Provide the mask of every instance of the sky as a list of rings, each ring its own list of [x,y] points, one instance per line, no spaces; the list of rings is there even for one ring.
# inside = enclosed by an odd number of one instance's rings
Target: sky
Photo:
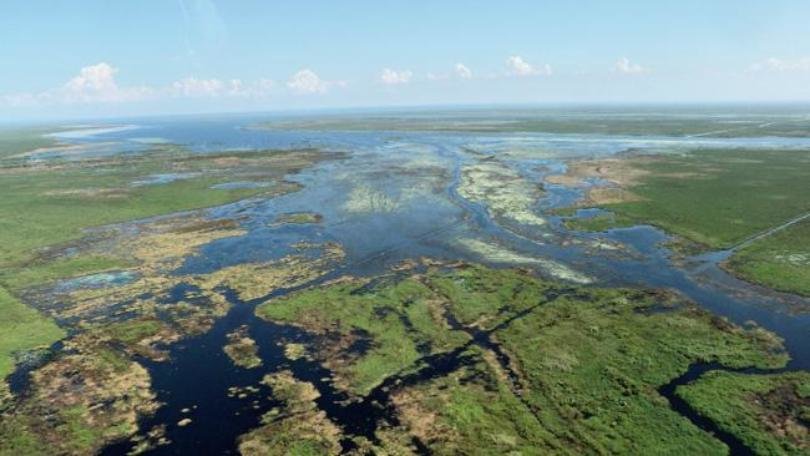
[[[470,104],[509,104],[810,101],[810,0],[688,0],[432,1],[345,0],[341,1],[197,0],[0,0],[0,119],[121,116],[184,113],[295,110],[307,109]]]

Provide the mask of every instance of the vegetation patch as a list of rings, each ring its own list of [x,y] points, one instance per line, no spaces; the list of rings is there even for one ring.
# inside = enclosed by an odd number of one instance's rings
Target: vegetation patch
[[[690,385],[678,387],[677,393],[702,415],[710,419],[725,431],[734,435],[758,454],[807,454],[810,449],[810,373],[799,372],[765,375],[754,375],[712,370]]]
[[[354,394],[364,395],[385,378],[414,362],[425,354],[447,350],[464,342],[468,338],[463,332],[447,330],[442,317],[442,301],[426,286],[415,278],[400,280],[389,278],[378,284],[355,280],[344,281],[328,286],[300,292],[284,298],[269,301],[259,306],[256,311],[259,317],[298,326],[320,336],[321,341],[314,349],[313,356],[334,371],[337,384]]]
[[[343,207],[346,212],[353,213],[387,213],[396,211],[400,209],[402,202],[401,195],[393,196],[365,185],[361,185],[355,187],[348,195]]]
[[[611,185],[594,187],[588,194],[590,198],[582,204],[589,206],[602,206],[622,216],[640,223],[649,223],[714,249],[728,248],[751,236],[783,223],[801,214],[810,212],[810,203],[804,196],[807,191],[806,182],[810,181],[810,154],[803,151],[781,150],[707,149],[680,155],[641,156],[572,163],[567,174],[576,182],[593,176],[607,182]],[[609,191],[615,187],[625,196],[605,198],[598,197],[600,191]]]
[[[810,218],[764,238],[758,240],[734,253],[725,266],[735,273],[747,280],[779,290],[798,294],[810,297]]]
[[[116,346],[131,355],[137,355],[157,361],[168,361],[168,354],[159,346],[166,346],[180,339],[180,333],[173,327],[155,317],[140,317],[132,319],[96,327],[75,336],[67,345],[71,348],[78,340],[84,345],[99,345],[104,344]]]
[[[729,366],[779,367],[786,363],[787,355],[781,350],[781,341],[766,331],[756,328],[747,330],[733,325],[673,296],[645,291],[596,289],[564,294],[497,332],[495,336],[509,354],[526,387],[523,397],[549,432],[559,439],[573,443],[567,447],[581,453],[632,454],[667,453],[724,454],[724,445],[699,429],[670,408],[667,401],[656,390],[687,370],[690,364],[701,361],[716,361]]]
[[[305,283],[314,279],[322,274],[326,266],[342,259],[345,255],[343,249],[338,244],[330,243],[308,247],[321,249],[323,254],[315,260],[302,255],[291,255],[276,261],[261,263],[247,263],[224,268],[210,274],[195,277],[191,280],[202,289],[212,291],[217,287],[224,286],[234,290],[242,300],[250,300],[260,298],[281,287],[294,287]]]
[[[486,361],[484,352],[478,347],[472,347],[465,355],[471,357],[471,362],[448,375],[413,386],[397,390],[392,396],[399,418],[404,427],[403,431],[415,437],[434,454],[441,455],[466,454],[479,454],[483,451],[489,454],[546,454],[563,452],[563,442],[547,431],[530,410],[509,388],[498,372],[497,363],[491,364]]]
[[[321,222],[323,218],[322,215],[311,212],[293,212],[280,215],[275,219],[274,224],[316,224]]]
[[[248,326],[244,325],[227,335],[227,343],[222,349],[236,365],[248,369],[256,368],[262,365],[262,360],[258,355],[258,347],[254,339],[250,338]]]
[[[458,454],[478,450],[488,452],[528,451],[529,447],[584,453],[608,453],[693,452],[697,454],[724,454],[726,447],[673,410],[658,389],[687,370],[692,363],[715,361],[731,367],[781,367],[788,359],[778,337],[757,327],[744,329],[706,312],[670,293],[638,290],[584,288],[539,280],[526,272],[461,265],[452,268],[442,267],[407,276],[384,276],[369,280],[343,279],[317,289],[302,291],[258,306],[259,317],[303,327],[316,337],[312,345],[313,356],[334,371],[335,385],[360,397],[385,380],[393,386],[391,396],[401,427],[378,427],[378,441],[407,453],[412,437],[439,454]],[[466,357],[446,372],[435,366],[421,381],[415,378],[433,355]]]
[[[443,112],[441,116],[432,116],[428,120],[422,115],[410,115],[406,113],[382,114],[376,113],[372,116],[335,116],[266,122],[253,127],[261,129],[380,131],[464,132],[482,133],[534,132],[567,135],[587,134],[592,135],[699,137],[810,137],[809,123],[802,110],[774,117],[773,112],[740,113],[729,110],[695,112],[693,106],[678,112],[677,108],[666,114],[662,114],[657,107],[634,109],[633,114],[622,108],[589,109],[578,111],[567,108],[533,108],[522,110],[510,110],[509,118],[487,118],[491,111],[477,112],[469,110]]]
[[[320,395],[311,383],[299,381],[288,370],[265,376],[263,382],[272,389],[273,397],[281,402],[281,406],[273,409],[262,417],[262,426],[240,437],[238,444],[240,453],[246,456],[257,455],[313,455],[340,454],[341,450],[340,442],[341,430],[327,418],[326,413],[318,410],[315,401]]]
[[[516,265],[520,265],[537,266],[545,273],[552,277],[576,283],[585,284],[593,281],[586,275],[576,271],[561,263],[544,258],[526,256],[495,243],[490,243],[480,240],[472,238],[464,238],[457,241],[462,246],[467,250],[479,256],[484,260],[489,262]]]
[[[462,171],[462,178],[458,190],[459,195],[468,200],[485,205],[492,216],[522,224],[539,226],[545,224],[545,220],[534,212],[533,207],[544,192],[541,187],[531,183],[509,167],[492,159],[488,159],[477,164],[464,167]]]
[[[51,320],[20,302],[0,286],[0,334],[3,334],[0,338],[0,409],[7,398],[5,378],[13,371],[16,357],[26,352],[47,347],[65,336],[65,332],[61,329]]]
[[[597,215],[592,217],[574,217],[566,218],[562,221],[566,228],[570,230],[592,232],[603,232],[611,229],[629,227],[637,224],[632,220],[623,216],[611,213]]]
[[[4,158],[43,148],[56,146],[58,143],[53,137],[45,135],[58,131],[59,128],[40,127],[30,128],[6,128],[0,129],[0,158]]]
[[[139,364],[128,359],[119,352],[105,344],[88,343],[89,339],[69,340],[70,351],[35,371],[31,378],[31,393],[0,419],[0,454],[93,454],[110,442],[132,436],[137,431],[138,416],[153,413],[157,407],[148,372]]]
[[[50,312],[66,317],[82,318],[99,310],[98,305],[111,302],[115,297],[136,297],[168,283],[166,277],[156,277],[156,273],[177,264],[180,257],[216,237],[238,234],[221,231],[160,234],[147,239],[139,237],[131,244],[121,243],[118,250],[112,253],[104,249],[110,245],[91,235],[92,242],[81,242],[87,228],[184,210],[214,206],[259,194],[272,195],[296,190],[297,186],[284,181],[284,176],[298,171],[328,157],[316,150],[236,152],[199,156],[172,144],[157,145],[142,155],[42,160],[33,165],[13,156],[36,148],[53,146],[55,140],[43,137],[44,129],[0,131],[0,187],[4,190],[0,203],[0,309],[4,317],[0,327],[4,335],[0,344],[0,379],[11,372],[14,354],[49,345],[63,336],[63,332],[47,319],[31,309],[27,311],[19,299],[25,290],[52,283],[56,280],[139,265],[141,270],[150,269],[138,283],[105,297],[101,291],[83,291],[68,301],[74,313],[64,308],[49,308]],[[260,189],[212,190],[210,185],[244,175],[256,176],[274,182],[274,186]],[[199,172],[194,178],[170,182],[163,185],[131,186],[131,182],[159,172]],[[67,251],[66,243],[77,244],[81,253],[76,255],[58,254]]]

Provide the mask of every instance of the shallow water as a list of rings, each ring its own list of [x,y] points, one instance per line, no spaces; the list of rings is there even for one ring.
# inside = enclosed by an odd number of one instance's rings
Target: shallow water
[[[537,183],[549,172],[561,172],[566,158],[610,155],[632,149],[663,152],[699,147],[779,147],[810,150],[810,139],[766,138],[707,138],[613,137],[592,135],[505,134],[392,132],[268,131],[245,128],[263,119],[241,116],[220,119],[180,119],[133,121],[139,128],[83,132],[81,140],[118,142],[121,152],[144,146],[141,137],[157,137],[186,146],[199,154],[229,149],[247,149],[315,147],[349,153],[345,160],[324,162],[291,178],[303,186],[303,190],[271,199],[251,199],[208,210],[210,218],[238,218],[247,235],[214,241],[186,260],[175,274],[206,273],[234,264],[278,259],[293,252],[297,241],[338,242],[347,252],[343,266],[326,277],[342,274],[375,275],[404,259],[425,256],[454,260],[487,261],[457,242],[463,238],[495,243],[520,255],[556,262],[595,280],[593,285],[658,287],[673,288],[708,309],[740,324],[752,320],[782,336],[792,357],[789,369],[810,369],[810,315],[792,313],[790,304],[805,300],[772,293],[733,278],[716,266],[717,256],[708,255],[676,265],[661,245],[668,237],[656,228],[645,226],[613,230],[605,234],[568,232],[557,218],[543,213],[569,205],[580,196],[579,191],[557,185],[546,185],[546,195],[535,207],[551,223],[530,227],[492,218],[483,205],[462,199],[457,190],[461,168],[480,159],[482,154],[502,159],[525,178]],[[346,397],[331,386],[327,370],[307,360],[286,361],[278,341],[306,341],[307,335],[291,327],[270,324],[254,317],[252,308],[263,299],[248,303],[237,302],[232,293],[226,293],[235,307],[207,333],[172,345],[170,363],[144,362],[152,376],[159,400],[165,404],[154,417],[144,418],[144,428],[166,423],[172,444],[155,451],[164,454],[187,454],[203,447],[212,454],[234,452],[234,439],[258,424],[261,415],[275,405],[266,387],[248,400],[227,397],[230,386],[257,386],[264,373],[290,368],[299,379],[314,383],[322,395],[318,402],[332,419],[357,435],[371,435],[376,421],[387,414],[364,403],[348,408],[336,405]],[[222,350],[227,334],[245,323],[259,346],[264,368],[248,370],[234,366]],[[273,224],[278,215],[293,212],[315,212],[323,215],[322,223],[302,225]],[[186,416],[180,409],[195,406],[189,427],[179,427],[174,424]],[[130,446],[127,442],[109,447],[106,454],[120,454]],[[457,359],[437,359],[435,369],[453,365]],[[556,271],[537,265],[538,273],[553,277]],[[580,212],[580,216],[594,216],[599,211]]]
[[[131,271],[113,271],[83,276],[71,279],[63,280],[56,285],[55,290],[60,293],[67,292],[79,289],[106,288],[105,287],[122,285],[133,282],[138,278],[137,274]]]

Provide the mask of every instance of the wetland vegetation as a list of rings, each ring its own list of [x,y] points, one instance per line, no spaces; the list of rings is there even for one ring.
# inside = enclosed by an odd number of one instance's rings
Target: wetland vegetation
[[[652,224],[679,236],[694,246],[682,243],[681,247],[693,251],[740,249],[733,254],[725,266],[742,277],[780,290],[807,295],[810,269],[806,259],[810,236],[807,221],[800,222],[781,231],[768,233],[773,229],[810,214],[810,201],[805,196],[810,189],[810,156],[805,152],[790,150],[711,149],[691,151],[683,154],[633,156],[571,163],[567,175],[550,177],[551,182],[574,185],[588,185],[582,206],[603,208],[611,212],[596,217],[567,219],[565,224],[574,229],[598,231],[636,224]],[[588,178],[601,178],[605,184],[592,186],[585,183]]]
[[[807,431],[810,420],[810,375],[806,372],[794,372],[774,374],[749,374],[719,371],[712,371],[694,383],[679,388],[677,393],[691,404],[698,412],[714,421],[722,429],[735,435],[758,454],[806,454],[810,447],[810,436]]]
[[[781,368],[788,360],[777,337],[757,327],[743,328],[702,311],[675,295],[635,290],[576,288],[538,280],[524,272],[463,265],[448,271],[432,269],[426,273],[406,276],[390,275],[367,281],[344,280],[263,303],[256,311],[263,318],[298,325],[317,337],[310,346],[315,358],[336,374],[335,383],[362,397],[372,397],[381,384],[393,406],[396,426],[378,437],[381,442],[393,432],[404,433],[435,453],[567,451],[619,453],[674,452],[685,449],[691,452],[723,454],[724,445],[671,410],[656,390],[697,362],[718,362],[729,367]],[[429,369],[437,355],[455,357],[457,364],[446,361],[443,368]],[[365,339],[365,350],[356,350],[357,341]]]
[[[35,127],[0,132],[0,370],[0,454],[174,454],[199,452],[255,454],[724,454],[801,454],[808,451],[808,262],[810,155],[805,115],[791,110],[715,116],[700,110],[656,113],[641,107],[633,112],[534,110],[297,118],[269,122],[266,118],[155,121],[155,126],[83,126],[80,136],[59,136],[70,127]],[[790,146],[763,147],[763,135],[776,136]],[[139,128],[154,128],[167,138],[144,137]],[[727,270],[759,286],[753,286],[725,274]]]

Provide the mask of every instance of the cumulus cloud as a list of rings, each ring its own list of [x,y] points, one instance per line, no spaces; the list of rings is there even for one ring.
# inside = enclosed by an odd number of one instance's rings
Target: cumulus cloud
[[[614,65],[614,71],[623,74],[642,74],[648,72],[648,69],[636,63],[632,63],[627,57],[621,57]]]
[[[772,57],[760,62],[756,62],[747,69],[751,72],[759,72],[763,71],[776,72],[810,72],[810,57],[802,57],[794,59],[783,59]]]
[[[105,62],[81,68],[78,75],[67,81],[61,88],[41,93],[39,98],[53,98],[68,102],[106,102],[135,101],[151,95],[153,91],[147,87],[120,87],[116,81],[115,76],[119,70]]]
[[[167,86],[152,87],[148,86],[121,86],[116,79],[118,69],[105,62],[80,68],[79,73],[60,86],[37,93],[20,93],[0,95],[0,106],[18,107],[61,104],[131,102],[171,97],[199,98],[204,97],[267,97],[275,87],[275,83],[269,79],[262,79],[252,82],[245,82],[240,79],[223,80],[212,78],[187,77],[176,81]]]
[[[388,68],[384,68],[381,73],[380,79],[382,83],[389,85],[405,84],[409,83],[413,75],[413,74],[410,70],[406,70],[398,71]]]
[[[471,79],[473,76],[472,71],[466,66],[462,63],[456,63],[454,67],[454,71],[457,77],[464,79]]]
[[[302,69],[291,76],[287,83],[287,87],[294,92],[300,94],[322,94],[327,92],[331,84],[331,83],[322,79],[313,71],[309,69]]]
[[[533,65],[524,60],[521,56],[514,55],[507,58],[506,63],[510,74],[516,76],[548,76],[552,74],[552,70],[549,64],[545,64],[538,66]]]
[[[5,105],[12,106],[29,106],[45,104],[102,103],[137,101],[147,99],[156,96],[155,89],[145,86],[132,86],[126,87],[120,86],[116,80],[118,69],[105,62],[101,62],[80,69],[77,75],[71,78],[60,86],[37,93],[28,93],[6,94],[0,98]]]

